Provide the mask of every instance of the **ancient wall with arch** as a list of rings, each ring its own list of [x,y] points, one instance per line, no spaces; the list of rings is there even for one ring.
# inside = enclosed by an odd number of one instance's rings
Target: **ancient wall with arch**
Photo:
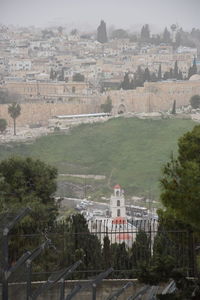
[[[167,81],[151,83],[146,82],[143,87],[139,87],[135,90],[112,90],[100,95],[96,95],[88,97],[84,97],[74,98],[65,102],[56,101],[53,103],[49,103],[42,101],[27,103],[21,103],[21,114],[17,120],[17,124],[20,126],[35,124],[48,125],[48,120],[54,116],[59,115],[92,113],[101,112],[101,104],[105,103],[108,96],[112,99],[112,103],[113,107],[112,112],[114,114],[133,112],[139,113],[144,112],[154,112],[171,110],[175,100],[176,102],[176,107],[180,107],[186,105],[188,105],[191,97],[196,94],[200,94],[200,80],[194,81]],[[0,118],[5,118],[8,122],[9,127],[12,124],[12,120],[8,114],[8,105],[2,104],[0,107]]]
[[[122,111],[122,106],[126,112],[134,112],[139,113],[141,112],[166,111],[171,109],[173,105],[174,101],[176,101],[176,107],[180,107],[186,105],[188,105],[191,97],[196,94],[200,94],[200,80],[196,81],[167,81],[151,83],[147,82],[144,85],[144,87],[139,87],[135,90],[123,90],[109,91],[101,97],[101,101],[103,104],[108,96],[112,99],[113,113],[116,114]]]

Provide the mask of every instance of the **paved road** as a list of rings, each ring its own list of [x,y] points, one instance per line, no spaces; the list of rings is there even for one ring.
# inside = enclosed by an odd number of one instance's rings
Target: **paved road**
[[[76,208],[76,205],[79,204],[79,206],[84,199],[68,198],[64,197],[61,203],[61,209],[62,207],[66,209],[67,208]],[[109,202],[108,204],[104,203],[102,203],[91,201],[92,205],[86,205],[87,208],[88,206],[88,210],[104,210],[108,208],[109,206]]]

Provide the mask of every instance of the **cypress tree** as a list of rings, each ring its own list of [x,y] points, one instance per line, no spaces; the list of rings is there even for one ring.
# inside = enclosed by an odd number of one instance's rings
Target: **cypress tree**
[[[189,69],[188,73],[188,77],[189,79],[192,75],[197,74],[197,70],[196,59],[194,56],[193,64]]]
[[[176,101],[175,99],[173,103],[172,112],[171,113],[175,115],[176,113]]]
[[[169,73],[169,78],[172,79],[173,77],[173,69],[171,67]]]
[[[158,81],[162,80],[162,73],[161,68],[161,64],[159,65],[158,76]]]
[[[149,82],[151,78],[150,77],[150,73],[148,68],[149,67],[145,68],[144,75],[144,81],[145,81]]]
[[[196,63],[196,59],[194,56],[193,64],[192,69],[193,67],[193,74],[197,74],[197,67]]]
[[[112,266],[112,257],[110,241],[107,235],[106,237],[105,235],[103,243],[102,258],[103,262],[102,265],[104,269],[107,269]]]
[[[178,79],[179,70],[178,69],[178,65],[177,61],[175,61],[173,73],[175,74],[173,74],[174,78]]]
[[[124,79],[121,85],[122,89],[127,90],[130,88],[129,75],[129,73],[127,72],[124,77]]]
[[[141,30],[141,41],[145,42],[149,42],[150,38],[150,34],[149,25],[147,24],[143,26]]]
[[[179,70],[178,77],[177,79],[179,80],[183,80],[183,75],[181,70]]]
[[[100,24],[97,29],[97,41],[101,43],[105,43],[108,42],[106,27],[106,23],[102,20]]]
[[[170,33],[167,28],[168,27],[166,27],[163,33],[163,42],[168,43],[172,42],[171,41],[171,38]]]

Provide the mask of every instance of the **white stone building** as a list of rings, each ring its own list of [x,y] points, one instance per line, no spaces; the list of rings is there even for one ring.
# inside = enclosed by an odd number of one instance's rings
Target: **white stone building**
[[[111,243],[115,243],[119,244],[124,242],[127,247],[132,247],[133,242],[135,241],[137,230],[135,226],[128,222],[126,214],[125,200],[124,193],[123,189],[118,184],[114,186],[113,195],[111,195],[110,202],[110,217],[108,218],[96,217],[89,221],[89,229],[94,233],[96,232],[103,245],[103,240],[105,236],[109,237]]]

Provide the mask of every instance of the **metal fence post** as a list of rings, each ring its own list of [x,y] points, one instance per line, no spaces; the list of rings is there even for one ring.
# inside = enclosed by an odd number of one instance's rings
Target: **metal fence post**
[[[92,300],[96,300],[96,285],[95,282],[92,286]]]
[[[31,279],[32,275],[32,261],[28,260],[26,263],[27,273],[27,281],[26,292],[27,290],[26,300],[30,300],[31,298],[30,299],[32,292],[32,288],[31,284],[32,278]]]
[[[189,230],[189,267],[191,271],[190,271],[192,276],[195,277],[197,276],[197,272],[196,255],[195,247],[194,232],[191,230]]]
[[[3,233],[3,239],[2,244],[3,250],[2,248],[3,256],[3,263],[2,280],[2,300],[8,300],[8,280],[6,275],[8,268],[8,234],[9,230],[6,228],[4,228]]]

